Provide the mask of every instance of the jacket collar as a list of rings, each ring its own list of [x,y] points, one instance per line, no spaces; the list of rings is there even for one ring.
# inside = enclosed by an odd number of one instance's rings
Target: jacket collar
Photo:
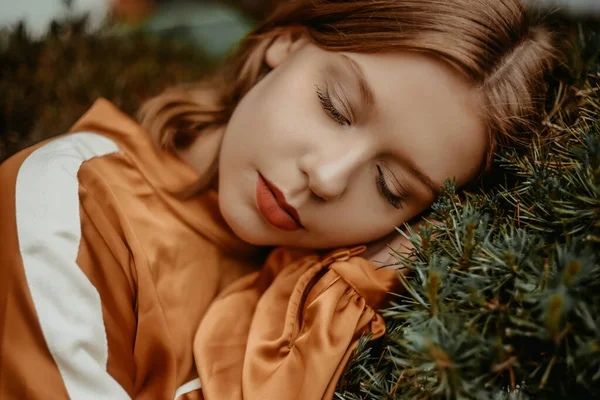
[[[231,230],[222,217],[218,204],[218,193],[213,188],[200,194],[186,199],[182,198],[182,194],[198,183],[200,176],[193,168],[175,155],[158,147],[147,132],[134,120],[105,99],[101,99],[95,101],[91,108],[75,123],[70,132],[89,131],[104,135],[115,141],[124,153],[163,199],[170,207],[171,211],[198,233],[208,238],[236,257],[248,257],[253,258],[262,251],[238,238]]]

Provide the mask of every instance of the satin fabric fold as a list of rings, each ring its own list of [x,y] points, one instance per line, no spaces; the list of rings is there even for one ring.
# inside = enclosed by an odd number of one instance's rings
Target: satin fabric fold
[[[201,322],[194,340],[194,356],[206,400],[251,400],[332,399],[336,385],[358,341],[363,334],[373,333],[371,339],[380,338],[385,332],[385,323],[377,311],[384,303],[387,295],[399,282],[395,271],[375,268],[370,262],[362,258],[345,256],[324,258],[299,250],[280,248],[272,252],[262,270],[247,276],[232,285],[214,301]]]

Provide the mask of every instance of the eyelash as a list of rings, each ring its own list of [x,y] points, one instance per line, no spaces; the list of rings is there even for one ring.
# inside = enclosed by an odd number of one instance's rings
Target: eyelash
[[[385,180],[381,167],[377,166],[378,175],[376,180],[377,186],[380,192],[393,207],[397,209],[401,209],[404,201],[408,194],[408,192],[405,188],[401,187],[402,192],[400,196],[394,195],[390,190]]]
[[[341,125],[346,126],[350,125],[350,121],[339,112],[332,103],[330,95],[327,91],[322,91],[317,85],[316,89],[317,95],[322,107],[325,111],[330,117]]]
[[[383,172],[380,166],[377,166],[378,174],[376,181],[378,189],[385,198],[394,208],[398,209],[402,208],[402,204],[407,196],[407,192],[403,187],[401,196],[397,196],[392,193],[384,178]],[[330,117],[341,125],[350,125],[350,121],[346,118],[336,109],[331,100],[329,93],[323,91],[317,86],[316,89],[317,95],[322,107]]]

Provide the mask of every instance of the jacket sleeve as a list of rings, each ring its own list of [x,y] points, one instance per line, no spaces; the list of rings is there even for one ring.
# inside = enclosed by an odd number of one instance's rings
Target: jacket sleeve
[[[299,251],[280,248],[273,251],[262,270],[244,278],[228,288],[212,305],[199,326],[194,343],[194,354],[206,400],[225,399],[265,400],[274,399],[280,400],[297,399],[307,400],[332,399],[337,382],[360,337],[364,334],[372,333],[372,340],[385,334],[385,323],[377,311],[384,303],[387,294],[399,282],[395,271],[377,268],[368,261],[355,255],[365,250],[363,246],[349,250],[340,250],[323,258],[313,255],[304,255]]]
[[[80,201],[80,196],[87,196],[77,181],[77,172],[82,159],[73,146],[65,145],[67,139],[19,153],[0,166],[0,399],[73,399],[94,398],[129,399],[132,392],[134,367],[131,351],[136,325],[129,282],[120,271],[129,263],[129,254],[124,246],[111,246]]]

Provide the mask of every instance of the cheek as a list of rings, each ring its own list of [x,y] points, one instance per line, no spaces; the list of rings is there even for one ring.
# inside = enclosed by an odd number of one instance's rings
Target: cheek
[[[247,94],[238,105],[228,125],[228,131],[239,140],[246,142],[264,142],[275,139],[280,136],[281,132],[291,118],[293,104],[290,98],[282,98],[277,88],[261,87],[256,87]]]
[[[316,136],[322,131],[320,127],[321,120],[316,96],[310,91],[311,85],[305,82],[308,78],[301,76],[291,76],[286,81],[286,76],[282,74],[281,79],[273,79],[255,87],[240,103],[233,114],[228,126],[228,132],[233,140],[237,141],[236,146],[244,146],[247,150],[255,149],[260,150],[265,157],[269,157],[266,152],[271,151],[276,151],[278,156],[294,157],[301,153],[311,141],[317,140]]]
[[[416,216],[430,205],[430,201],[408,202],[402,209],[396,210],[386,204],[379,196],[375,189],[369,186],[374,185],[369,176],[369,180],[356,180],[353,186],[347,194],[345,201],[340,203],[333,203],[329,206],[313,209],[318,212],[313,216],[312,220],[319,225],[315,227],[320,236],[328,240],[339,239],[345,244],[352,244],[370,242],[388,234],[398,227],[402,228],[404,223],[409,221]]]

